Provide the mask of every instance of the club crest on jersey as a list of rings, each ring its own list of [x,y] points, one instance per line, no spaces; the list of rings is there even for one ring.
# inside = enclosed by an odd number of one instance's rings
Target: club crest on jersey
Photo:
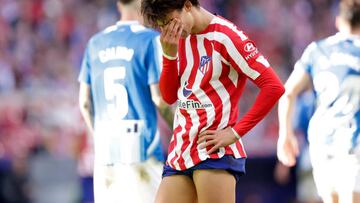
[[[192,90],[186,86],[188,86],[188,81],[185,81],[184,87],[182,91],[184,97],[187,97],[185,98],[189,97],[192,92]]]
[[[211,57],[209,56],[202,56],[200,59],[200,64],[199,68],[200,72],[204,74],[209,70],[210,66]]]

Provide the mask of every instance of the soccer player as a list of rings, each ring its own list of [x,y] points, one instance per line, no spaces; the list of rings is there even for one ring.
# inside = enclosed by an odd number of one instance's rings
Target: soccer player
[[[245,171],[245,153],[241,138],[266,115],[284,92],[283,86],[265,58],[260,53],[254,43],[239,29],[232,23],[203,9],[197,0],[142,0],[142,12],[148,24],[161,29],[161,41],[163,49],[163,69],[161,74],[159,86],[163,99],[170,104],[177,102],[173,136],[169,148],[167,161],[164,167],[162,182],[158,191],[156,199],[156,203],[182,203],[195,202],[204,203],[235,202],[235,183]],[[237,122],[238,110],[237,105],[247,79],[260,87],[260,92],[250,110]]]
[[[295,65],[294,69],[285,85],[286,92],[279,102],[279,124],[278,157],[281,162],[288,166],[296,165],[296,159],[299,149],[291,124],[296,97],[303,91],[308,88],[312,89],[315,93],[315,111],[310,120],[308,131],[310,156],[313,167],[313,173],[318,192],[325,203],[348,202],[360,203],[360,147],[359,143],[360,125],[360,0],[340,0],[339,14],[336,19],[336,23],[339,33],[319,41],[311,43],[305,50],[302,56]]]
[[[141,25],[140,0],[118,0],[117,6],[121,14],[120,21],[93,36],[89,41],[86,48],[79,78],[80,84],[79,101],[82,114],[90,130],[94,136],[94,183],[95,203],[139,202],[144,203],[152,202],[161,179],[161,175],[164,158],[157,126],[156,106],[162,114],[172,117],[170,108],[161,98],[158,83],[160,75],[161,49],[158,33]]]

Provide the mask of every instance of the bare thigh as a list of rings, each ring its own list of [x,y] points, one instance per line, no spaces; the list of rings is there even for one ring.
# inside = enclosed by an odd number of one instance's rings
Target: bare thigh
[[[155,203],[196,203],[196,193],[195,186],[192,180],[188,176],[182,175],[175,175],[171,176],[168,176],[163,178],[160,184],[156,197]]]
[[[353,203],[360,203],[360,192],[354,192],[353,195]]]
[[[326,194],[321,194],[321,197],[323,201],[323,203],[339,203],[339,197],[337,193],[335,192],[330,192]]]
[[[213,169],[209,170],[196,170],[193,174],[193,178],[196,188],[198,200],[199,203],[235,203],[235,191],[236,181],[234,176],[228,172],[224,170],[218,170]]]
[[[344,192],[339,193],[339,203],[360,203],[360,192],[353,192],[349,191],[348,193],[344,193]]]

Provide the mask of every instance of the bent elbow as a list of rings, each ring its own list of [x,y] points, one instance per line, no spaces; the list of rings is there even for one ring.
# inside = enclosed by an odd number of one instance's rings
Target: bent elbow
[[[285,91],[286,91],[284,86],[283,86],[281,83],[277,89],[279,89],[277,91],[277,95],[278,93],[279,99],[283,94],[284,96]]]
[[[297,99],[298,94],[295,93],[295,92],[287,90],[286,88],[283,94],[280,99],[280,103],[284,103],[283,104],[296,101],[296,97]]]
[[[284,95],[286,91],[285,92],[285,87],[280,83],[279,83],[275,85],[272,85],[270,89],[269,89],[271,93],[272,97],[276,98],[278,100]]]

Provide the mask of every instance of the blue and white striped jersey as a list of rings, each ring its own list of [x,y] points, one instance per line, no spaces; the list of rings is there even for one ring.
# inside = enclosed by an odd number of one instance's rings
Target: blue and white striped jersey
[[[161,51],[158,32],[147,28],[135,21],[124,22],[120,21],[116,24],[109,27],[93,36],[88,43],[85,52],[79,77],[79,81],[89,84],[91,88],[93,107],[95,142],[95,163],[99,161],[106,164],[120,162],[124,163],[142,161],[146,160],[149,156],[154,155],[158,160],[163,160],[163,154],[157,124],[156,107],[151,98],[150,85],[158,82],[160,77]]]
[[[313,85],[316,100],[315,111],[310,121],[308,132],[309,136],[310,147],[315,147],[320,151],[328,155],[345,154],[351,152],[359,151],[360,115],[360,36],[353,36],[337,33],[337,34],[316,42],[311,43],[304,52],[300,60],[296,63],[295,68],[302,68],[310,75]]]

